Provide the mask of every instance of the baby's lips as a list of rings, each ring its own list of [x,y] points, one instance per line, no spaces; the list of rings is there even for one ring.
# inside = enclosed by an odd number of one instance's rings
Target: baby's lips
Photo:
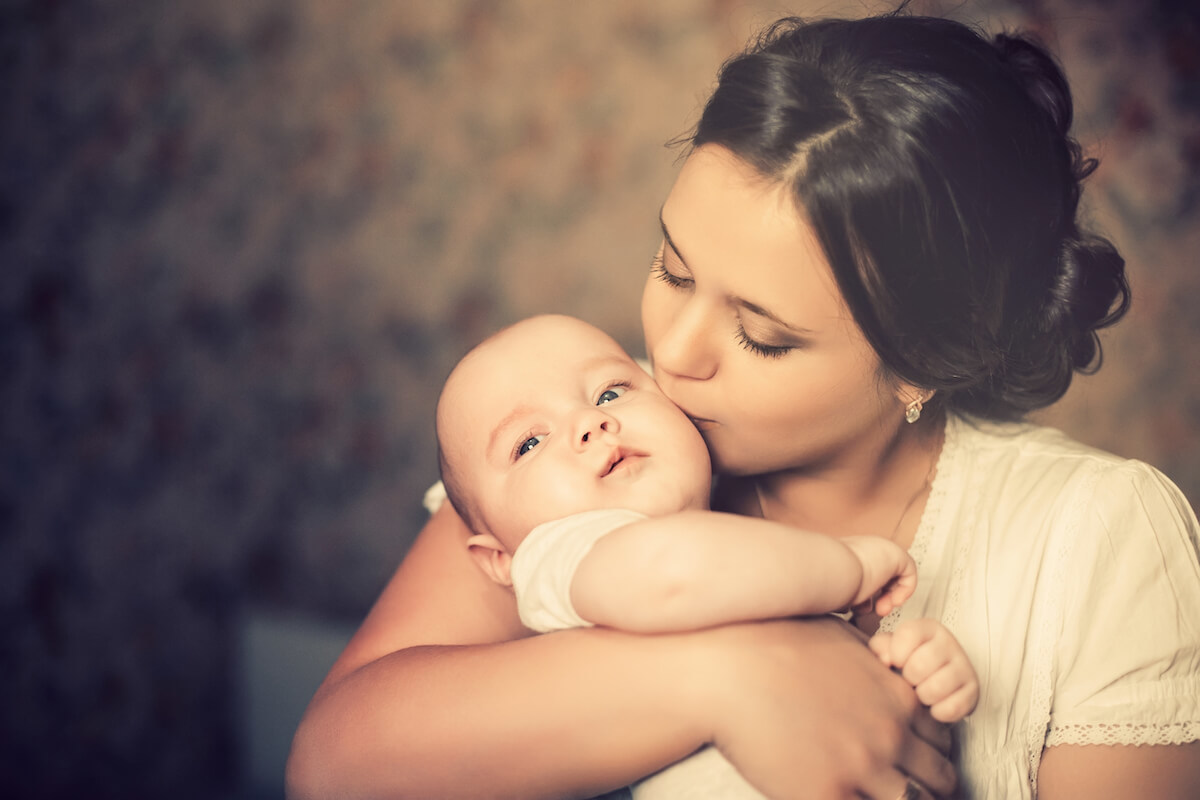
[[[609,475],[623,463],[631,459],[635,460],[644,458],[649,454],[626,447],[620,446],[611,451],[606,459],[602,464],[602,468],[598,475],[603,478]]]
[[[611,473],[616,466],[624,460],[626,454],[622,447],[617,447],[611,451],[603,464],[603,468],[600,473],[600,477],[605,477]]]

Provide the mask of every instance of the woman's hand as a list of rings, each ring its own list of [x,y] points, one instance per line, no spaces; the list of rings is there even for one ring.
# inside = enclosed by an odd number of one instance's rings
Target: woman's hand
[[[798,621],[785,620],[735,626],[712,631],[716,669],[724,671],[726,688],[714,701],[714,743],[750,782],[771,798],[867,798],[889,800],[903,797],[910,776],[935,798],[952,794],[957,778],[946,754],[950,746],[949,729],[933,721],[905,680],[889,671],[865,645],[859,633],[833,617]]]

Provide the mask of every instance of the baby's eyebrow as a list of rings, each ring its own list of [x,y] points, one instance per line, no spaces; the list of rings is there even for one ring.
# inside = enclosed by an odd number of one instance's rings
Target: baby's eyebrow
[[[636,367],[636,363],[631,360],[628,356],[620,356],[613,354],[607,354],[588,359],[582,363],[582,372],[588,372],[601,367],[610,366],[619,366],[623,368],[629,368]]]
[[[489,455],[495,450],[496,442],[500,435],[518,419],[531,413],[533,409],[527,405],[520,405],[508,413],[493,429],[488,439],[487,451]]]

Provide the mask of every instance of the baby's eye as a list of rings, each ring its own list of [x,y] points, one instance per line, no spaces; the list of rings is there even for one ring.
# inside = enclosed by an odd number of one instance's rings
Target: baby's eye
[[[627,391],[628,386],[624,385],[614,385],[601,393],[596,402],[597,406],[613,401],[622,395]]]
[[[530,436],[519,444],[515,453],[515,457],[519,458],[527,453],[539,444],[543,437],[539,435],[540,436]]]

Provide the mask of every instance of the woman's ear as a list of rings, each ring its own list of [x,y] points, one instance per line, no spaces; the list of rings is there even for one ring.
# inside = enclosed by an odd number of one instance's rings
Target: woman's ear
[[[896,383],[896,397],[904,409],[903,413],[906,422],[913,423],[919,419],[924,405],[936,394],[936,390],[923,389],[906,383]]]
[[[476,534],[467,539],[467,544],[470,554],[482,570],[495,582],[504,586],[512,587],[511,570],[511,555],[497,538],[490,534]]]

